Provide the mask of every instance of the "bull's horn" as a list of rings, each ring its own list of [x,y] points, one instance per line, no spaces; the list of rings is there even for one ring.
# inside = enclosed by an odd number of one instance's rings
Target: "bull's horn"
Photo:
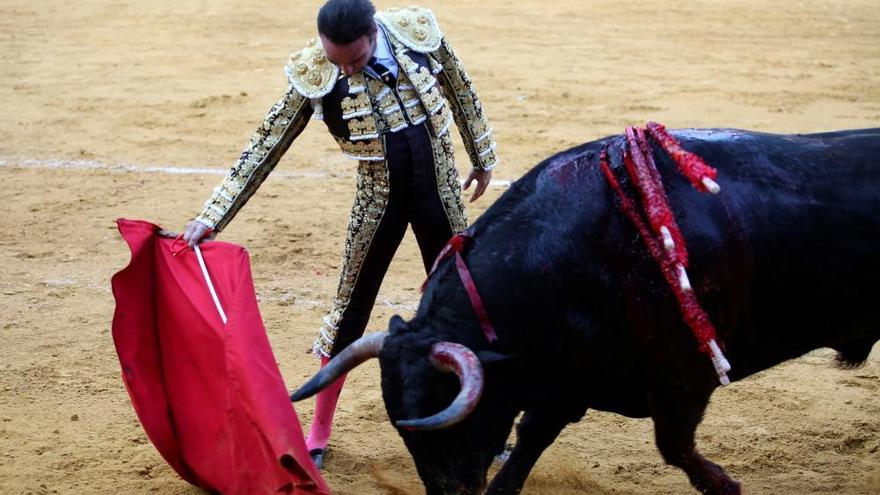
[[[430,359],[437,368],[446,372],[452,371],[458,376],[461,383],[461,390],[448,408],[427,418],[397,421],[397,426],[409,430],[432,430],[441,429],[455,424],[466,418],[474,409],[478,403],[482,393],[484,380],[482,367],[478,358],[470,349],[460,344],[449,342],[438,342],[432,346]]]
[[[304,385],[291,395],[291,401],[295,402],[308,398],[324,389],[341,376],[354,368],[368,359],[378,357],[388,332],[377,332],[361,338],[351,344],[330,361]]]

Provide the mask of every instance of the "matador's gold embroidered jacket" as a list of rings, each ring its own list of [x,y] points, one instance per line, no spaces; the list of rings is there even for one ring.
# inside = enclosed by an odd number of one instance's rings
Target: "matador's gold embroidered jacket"
[[[286,93],[271,109],[243,152],[196,219],[218,231],[223,230],[265,179],[311,118],[323,120],[346,156],[359,160],[358,195],[387,195],[387,180],[383,180],[385,151],[382,133],[406,127],[406,121],[414,125],[425,124],[431,134],[438,177],[438,187],[454,233],[467,227],[448,131],[450,124],[455,121],[472,164],[478,170],[491,170],[497,163],[492,133],[470,79],[443,35],[431,11],[416,6],[376,13],[377,24],[386,34],[400,68],[397,90],[399,99],[382,83],[359,73],[341,77],[338,67],[328,61],[320,42],[313,38],[305,48],[293,54],[285,68],[289,82]],[[352,245],[346,244],[346,259]]]

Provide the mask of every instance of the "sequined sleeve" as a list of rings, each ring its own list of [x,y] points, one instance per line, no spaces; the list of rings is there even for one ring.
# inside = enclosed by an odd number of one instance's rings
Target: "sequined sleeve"
[[[445,38],[443,38],[440,47],[434,53],[442,68],[438,74],[445,97],[450,103],[456,124],[461,134],[467,152],[475,169],[480,170],[491,170],[496,166],[498,161],[495,149],[496,145],[492,136],[492,130],[483,112],[482,105],[476,93],[472,82],[459,58],[455,54]]]
[[[220,184],[214,191],[196,220],[207,225],[217,231],[223,230],[271,172],[293,141],[304,129],[313,111],[308,99],[302,95],[289,85],[285,94],[269,111],[263,122],[253,135],[248,145]]]

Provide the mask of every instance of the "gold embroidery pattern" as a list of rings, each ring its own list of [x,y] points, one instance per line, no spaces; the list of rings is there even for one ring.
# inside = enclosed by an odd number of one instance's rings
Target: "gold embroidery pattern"
[[[489,168],[485,170],[489,170],[497,164],[498,160],[495,150],[494,144],[491,148],[480,155],[481,160],[486,163]]]
[[[491,131],[472,83],[463,66],[444,38],[436,54],[444,69],[439,74],[443,92],[450,104],[455,121],[461,133],[465,148],[474,167],[479,170],[490,170],[497,165],[497,157],[494,151],[481,155],[477,144],[486,141],[488,149],[494,148],[494,141],[491,137]]]
[[[424,94],[432,88],[436,86],[437,80],[427,67],[420,67],[419,70],[412,75],[411,79],[419,93]]]
[[[407,55],[399,52],[398,55],[398,60],[406,73],[407,77],[418,92],[424,94],[436,84],[437,80],[428,68],[420,66]]]
[[[403,81],[409,81],[408,76],[405,71],[401,71],[401,84],[398,85],[398,94],[404,106],[404,111],[409,118],[409,121],[414,125],[420,124],[426,120],[426,114],[422,100],[419,95],[411,84],[404,83]]]
[[[490,152],[495,149],[495,143],[490,139],[484,139],[477,142],[475,146],[480,157],[484,156]]]
[[[432,74],[436,74],[440,72],[442,70],[442,66],[433,56],[429,56],[428,59]]]
[[[379,138],[353,142],[339,138],[335,138],[344,154],[350,158],[368,161],[379,161],[384,160],[384,147],[382,142]]]
[[[372,97],[380,99],[384,98],[386,92],[390,92],[390,88],[389,88],[382,82],[372,78],[365,78],[366,80],[367,87]]]
[[[380,133],[393,132],[406,127],[407,123],[399,103],[392,90],[381,82],[373,79],[368,79],[367,84],[368,90],[374,106],[377,117],[377,126]]]
[[[422,95],[422,100],[429,113],[434,113],[438,111],[442,105],[445,105],[445,101],[443,97],[439,88],[435,86],[427,92]]]
[[[341,105],[343,114],[342,118],[347,120],[356,117],[366,115],[372,112],[371,102],[366,92],[362,92],[353,97],[347,96],[341,100]]]
[[[491,138],[492,133],[492,129],[488,125],[485,119],[481,119],[472,123],[471,128],[472,131],[475,136],[475,141],[479,143],[484,140]]]
[[[389,89],[376,103],[377,112],[383,115],[387,115],[393,112],[400,112],[399,104],[391,91]]]
[[[418,94],[414,90],[411,86],[401,84],[398,88],[398,94],[403,102],[405,107],[410,108],[416,104],[419,100]]]
[[[433,151],[438,189],[438,193],[448,217],[451,229],[455,234],[467,228],[467,218],[464,204],[461,197],[461,187],[457,170],[455,166],[453,145],[450,135],[447,133],[441,137],[432,140]]]
[[[430,116],[432,126],[435,132],[438,137],[444,136],[448,134],[448,130],[453,120],[453,116],[447,105],[443,105],[440,110]]]
[[[305,48],[291,55],[289,60],[285,67],[285,71],[291,84],[303,95],[309,98],[317,98],[325,96],[333,89],[339,76],[339,68],[334,64],[329,62],[321,44],[316,38],[312,38]]]
[[[359,141],[367,139],[377,139],[379,136],[376,124],[376,120],[371,114],[363,118],[355,118],[348,121],[348,126],[350,133],[350,141]]]
[[[416,6],[412,6],[405,9],[393,8],[387,11],[377,13],[376,17],[393,35],[409,48],[417,52],[424,53],[435,51],[439,48],[442,37],[442,33],[434,15],[430,10]]]
[[[365,91],[366,87],[366,79],[363,73],[360,72],[350,75],[348,81],[349,87],[349,93],[354,94],[360,93]]]
[[[419,103],[411,107],[406,109],[408,115],[412,124],[417,125],[423,123],[426,119],[426,115],[420,103],[417,99],[415,103]]]
[[[419,124],[425,121],[430,115],[432,128],[437,136],[443,135],[452,119],[445,108],[446,102],[438,87],[436,78],[425,68],[421,67],[406,54],[400,43],[392,38],[392,42],[397,50],[397,57],[402,69],[401,83],[398,87],[400,96],[404,103],[405,109],[413,124]]]
[[[393,113],[388,114],[383,116],[386,127],[386,132],[395,132],[408,126],[403,113],[398,106]]]
[[[318,336],[313,347],[313,353],[318,356],[325,356],[329,357],[336,339],[339,321],[348,305],[364,261],[387,206],[390,185],[387,167],[385,161],[377,162],[361,161],[358,169],[357,190],[350,218],[343,256],[343,263],[336,296],[329,314],[325,316]]]
[[[289,85],[286,94],[275,103],[234,165],[206,203],[203,210],[195,219],[220,232],[253,194],[273,169],[294,140],[305,128],[313,111],[308,99],[301,95],[293,85]]]

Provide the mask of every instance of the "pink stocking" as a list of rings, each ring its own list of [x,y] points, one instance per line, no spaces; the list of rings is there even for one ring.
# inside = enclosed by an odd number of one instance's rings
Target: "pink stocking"
[[[306,440],[306,446],[309,451],[316,449],[322,449],[326,448],[331,432],[332,422],[338,399],[345,381],[347,374],[342,376],[326,388],[317,394],[315,408],[310,431]],[[329,358],[322,355],[321,362],[322,369],[329,362]]]

